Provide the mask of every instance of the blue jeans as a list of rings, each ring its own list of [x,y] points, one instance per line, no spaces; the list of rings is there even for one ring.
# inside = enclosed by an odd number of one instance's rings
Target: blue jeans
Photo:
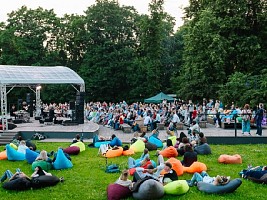
[[[248,132],[249,134],[250,132],[250,121],[248,120],[246,121],[242,120],[242,133]]]
[[[192,178],[191,179],[191,183],[193,183],[203,181],[203,177],[205,176],[209,176],[206,171],[202,171],[201,174],[200,174],[196,172],[194,174]]]
[[[7,178],[10,179],[13,175],[13,174],[10,170],[6,170],[1,178],[1,182],[4,182]],[[16,172],[20,172],[22,171],[18,168],[17,167]]]
[[[257,119],[256,122],[257,130],[256,134],[261,135],[262,135],[262,128],[261,123],[262,125],[262,119]]]

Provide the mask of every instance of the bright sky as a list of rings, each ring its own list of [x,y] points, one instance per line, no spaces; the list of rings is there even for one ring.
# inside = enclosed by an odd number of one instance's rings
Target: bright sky
[[[60,17],[65,14],[69,14],[73,13],[82,15],[87,8],[91,5],[95,3],[95,0],[5,0],[5,1],[0,8],[0,21],[2,22],[7,20],[7,14],[20,8],[24,5],[32,9],[36,9],[37,7],[41,7],[45,9],[54,9],[55,13]],[[177,27],[182,26],[183,22],[181,18],[183,16],[183,12],[182,8],[189,4],[189,0],[165,0],[165,6],[164,4],[165,11],[175,18]],[[121,5],[134,6],[140,14],[148,14],[148,5],[151,0],[117,0]]]

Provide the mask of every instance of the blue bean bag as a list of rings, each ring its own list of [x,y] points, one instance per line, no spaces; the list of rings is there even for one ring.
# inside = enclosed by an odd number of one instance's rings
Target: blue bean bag
[[[163,146],[163,145],[162,141],[155,137],[151,136],[148,141],[149,142],[156,145],[158,149],[159,148],[162,148]]]
[[[103,144],[110,144],[110,141],[100,141],[102,142],[98,142],[94,143],[94,147],[98,148]]]
[[[169,183],[164,186],[164,190],[166,194],[177,195],[181,195],[187,193],[189,191],[189,187],[187,182],[184,180],[176,180],[178,181],[174,181]]]
[[[203,182],[198,182],[197,186],[200,191],[211,194],[218,194],[229,193],[233,192],[242,184],[242,180],[238,178],[236,179],[231,180],[225,185],[220,185],[216,186],[212,184]]]
[[[34,171],[37,166],[40,166],[43,170],[48,171],[51,169],[52,169],[53,165],[52,167],[52,163],[42,160],[36,160],[38,161],[34,161],[32,164],[32,170]]]
[[[117,146],[122,146],[122,144],[121,140],[117,137],[113,138],[110,142],[110,146],[112,147]]]
[[[3,184],[3,188],[7,190],[15,190],[19,191],[23,190],[27,190],[31,188],[31,180],[28,179],[24,177],[25,178],[19,178],[9,181],[8,181]]]
[[[58,170],[63,169],[72,168],[73,166],[72,162],[65,156],[62,149],[58,149],[58,150],[57,154],[56,159],[53,164],[54,169]]]
[[[36,152],[29,149],[26,149],[26,154],[25,155],[26,159],[29,164],[32,164],[38,156],[39,154]]]
[[[203,144],[198,146],[197,145],[194,149],[194,151],[198,153],[196,154],[205,155],[211,154],[211,150],[210,146],[206,143]]]
[[[34,188],[34,189],[46,187],[53,186],[60,182],[60,179],[59,178],[55,176],[51,176],[43,175],[44,176],[40,176],[32,179],[32,188]]]
[[[85,151],[85,144],[82,142],[77,142],[70,145],[72,148],[72,146],[76,146],[80,148],[80,152]]]
[[[148,179],[143,182],[138,189],[138,190],[133,192],[133,197],[136,199],[144,200],[159,199],[163,197],[164,193],[164,189],[163,185],[159,182],[153,179]]]
[[[8,160],[13,161],[20,161],[25,160],[25,154],[18,152],[14,149],[8,144],[6,146],[6,151]]]
[[[108,200],[116,200],[127,199],[125,198],[130,197],[132,192],[131,191],[129,188],[118,184],[110,184],[107,189],[107,194]]]

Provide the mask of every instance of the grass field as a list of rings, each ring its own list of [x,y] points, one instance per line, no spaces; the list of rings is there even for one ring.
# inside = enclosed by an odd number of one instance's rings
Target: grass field
[[[36,190],[23,191],[19,192],[7,191],[0,187],[0,199],[5,199],[9,200],[18,199],[43,199],[56,200],[70,199],[74,200],[85,199],[91,199],[95,200],[100,199],[107,199],[106,190],[109,183],[113,183],[119,176],[119,173],[112,174],[108,174],[104,172],[106,164],[106,159],[102,157],[97,156],[98,149],[92,148],[87,148],[85,151],[76,156],[72,156],[73,168],[66,170],[50,170],[51,173],[59,177],[63,176],[65,181],[55,186]],[[250,163],[254,166],[267,164],[267,145],[261,145],[211,145],[212,151],[212,155],[204,156],[199,155],[198,160],[206,164],[208,168],[208,172],[212,177],[218,174],[231,176],[231,178],[239,178],[238,172],[247,167]],[[221,195],[213,195],[205,194],[197,190],[197,187],[191,187],[188,193],[182,196],[175,196],[165,195],[163,199],[202,199],[232,199],[236,200],[253,199],[266,199],[267,189],[267,185],[261,185],[247,180],[243,180],[242,184],[234,193]],[[5,160],[0,160],[0,173],[4,172],[7,168],[14,172],[16,168],[20,168],[24,172],[29,175],[31,175],[31,165],[24,161],[18,161],[14,162]],[[240,165],[231,165],[219,164],[217,160],[220,154],[241,154],[244,163]],[[48,151],[55,150],[60,146],[65,148],[70,144],[66,143],[45,143],[37,142],[36,144],[39,150],[44,149]],[[121,169],[127,168],[127,157],[123,156],[116,158],[108,159],[108,164],[117,163]],[[192,175],[190,174],[185,174],[178,179],[190,179]],[[155,152],[150,153],[152,159],[156,160]],[[140,157],[140,153],[132,156],[136,158]],[[1,151],[5,148],[1,145],[0,150]]]

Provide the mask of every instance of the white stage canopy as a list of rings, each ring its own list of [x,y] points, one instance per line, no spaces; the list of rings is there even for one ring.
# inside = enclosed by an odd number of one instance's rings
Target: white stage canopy
[[[85,84],[83,79],[75,72],[68,67],[60,66],[50,67],[52,66],[22,66],[4,65],[0,65],[0,81],[1,101],[2,125],[6,124],[5,128],[7,131],[7,94],[15,87],[32,87],[36,88],[36,112],[40,107],[40,90],[37,86],[44,84],[71,84],[76,90],[81,92],[85,92]],[[81,88],[79,90],[73,85],[77,85]],[[12,87],[8,92],[7,87]]]

